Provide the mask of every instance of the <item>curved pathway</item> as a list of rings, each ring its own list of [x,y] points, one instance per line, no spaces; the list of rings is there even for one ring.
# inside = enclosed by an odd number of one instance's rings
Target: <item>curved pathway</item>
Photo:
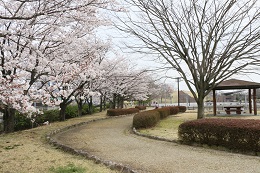
[[[134,135],[130,131],[133,116],[125,116],[127,117],[113,118],[97,121],[84,125],[56,134],[53,139],[60,143],[76,149],[86,151],[100,158],[122,164],[132,168],[138,172],[165,173],[200,173],[204,172],[213,173],[240,173],[260,173],[260,157],[229,153],[227,152],[197,147],[188,146],[170,142],[158,141]]]

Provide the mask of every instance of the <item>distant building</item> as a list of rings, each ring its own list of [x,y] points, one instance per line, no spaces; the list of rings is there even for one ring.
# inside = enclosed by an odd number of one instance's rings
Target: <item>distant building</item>
[[[179,98],[179,102],[182,103],[194,103],[195,101],[194,97],[193,97],[187,93],[183,91],[179,91],[179,95],[180,93]]]

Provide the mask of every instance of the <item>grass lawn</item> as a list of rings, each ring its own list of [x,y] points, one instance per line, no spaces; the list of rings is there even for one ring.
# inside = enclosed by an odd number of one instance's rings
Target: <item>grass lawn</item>
[[[137,130],[141,133],[149,135],[156,136],[171,140],[174,140],[178,138],[178,126],[182,123],[189,120],[193,120],[196,119],[197,115],[197,113],[193,111],[188,111],[184,113],[178,113],[180,114],[170,116],[160,121],[155,127],[148,129],[143,129]]]
[[[96,164],[92,161],[88,160],[83,157],[69,154],[55,148],[55,147],[48,144],[45,138],[46,134],[56,129],[58,129],[84,121],[88,121],[94,119],[101,118],[105,117],[105,112],[101,112],[90,116],[83,116],[85,117],[71,119],[64,122],[53,123],[47,126],[43,126],[29,130],[21,131],[9,134],[0,134],[0,172],[5,173],[47,173],[65,172],[69,169],[69,172],[73,172],[102,173],[110,173],[115,172],[104,166],[100,164]]]

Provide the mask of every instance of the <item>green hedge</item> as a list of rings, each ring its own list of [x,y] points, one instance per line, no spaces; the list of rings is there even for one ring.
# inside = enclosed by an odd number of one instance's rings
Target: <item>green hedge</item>
[[[152,110],[150,111],[140,112],[133,117],[133,127],[137,128],[135,129],[143,128],[147,128],[155,126],[160,119],[160,113],[157,111]]]
[[[35,122],[33,126],[34,127],[36,127],[43,124],[44,122],[49,121],[50,123],[61,120],[60,119],[59,114],[60,111],[58,109],[55,109],[51,110],[47,110],[43,111],[43,114],[39,114],[35,116]],[[32,127],[31,120],[26,114],[22,114],[17,112],[15,116],[15,131],[23,130],[28,129]],[[73,118],[78,116],[78,109],[77,105],[68,105],[65,112],[66,119],[68,119]],[[85,115],[89,113],[88,109],[88,105],[84,105],[83,108],[82,114]],[[94,109],[95,111],[97,110],[95,109]]]
[[[32,127],[32,124],[30,118],[27,118],[27,115],[21,114],[23,113],[16,112],[15,115],[15,125],[14,130],[16,131],[28,129]]]
[[[178,134],[181,141],[185,143],[196,143],[220,146],[233,150],[246,151],[260,152],[260,120],[244,119],[215,119],[203,119],[186,122],[180,125]]]
[[[54,109],[52,110],[48,110],[44,111],[44,113],[40,115],[37,115],[35,119],[35,122],[39,124],[41,124],[47,121],[51,122],[49,123],[53,122],[58,121],[60,120],[59,115],[59,111],[58,109]]]
[[[68,119],[73,118],[78,116],[78,106],[76,105],[69,105],[66,107],[65,114],[65,118]]]
[[[139,109],[135,108],[131,108],[127,109],[111,109],[107,110],[107,116],[117,116],[131,114],[140,112],[139,111]]]

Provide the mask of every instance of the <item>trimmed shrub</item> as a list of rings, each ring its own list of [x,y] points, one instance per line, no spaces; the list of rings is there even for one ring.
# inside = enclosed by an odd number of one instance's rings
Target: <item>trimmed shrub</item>
[[[177,106],[169,106],[165,108],[169,108],[170,112],[170,115],[175,115],[179,113],[179,107]]]
[[[170,108],[169,107],[165,107],[163,108],[155,109],[156,112],[157,110],[160,114],[160,119],[163,119],[169,116],[170,114]]]
[[[147,128],[155,126],[160,119],[160,113],[157,111],[152,110],[150,111],[140,112],[133,117],[133,127],[137,128],[135,129],[143,128]]]
[[[186,112],[187,109],[186,106],[178,106],[179,110],[179,112],[183,112],[181,113]]]
[[[139,112],[139,109],[135,108],[131,108],[127,109],[111,109],[107,110],[107,116],[115,116],[124,115],[131,114]]]
[[[201,120],[196,120],[183,123],[179,127],[179,132],[178,132],[180,140],[186,143],[198,143],[218,146],[222,146],[229,149],[233,150],[246,151],[260,152],[260,120],[246,119],[199,119]]]
[[[146,110],[146,106],[136,106],[134,107],[140,110]]]

